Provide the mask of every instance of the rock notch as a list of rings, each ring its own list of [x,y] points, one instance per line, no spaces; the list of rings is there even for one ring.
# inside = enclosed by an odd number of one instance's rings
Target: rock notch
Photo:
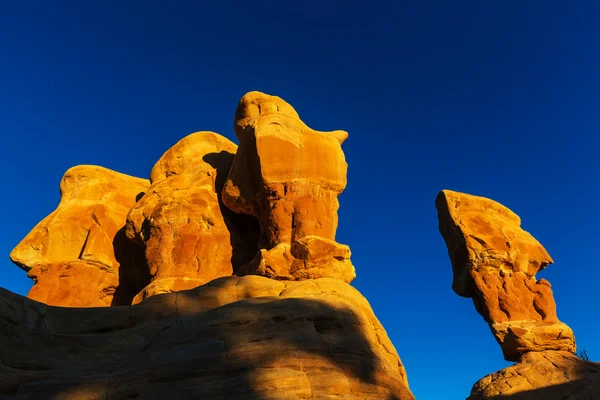
[[[76,307],[86,307],[130,304],[136,293],[149,282],[144,254],[126,238],[124,226],[128,211],[149,186],[149,181],[119,173],[102,167],[82,165],[69,169],[64,175],[60,184],[61,199],[57,209],[41,221],[14,249],[10,255],[11,260],[25,270],[35,283],[28,296],[32,299],[53,305]]]
[[[335,241],[337,225],[338,195],[345,189],[347,166],[341,146],[348,134],[343,131],[323,132],[315,131],[304,124],[295,110],[281,98],[251,91],[241,99],[236,111],[234,128],[240,144],[222,192],[223,203],[234,212],[253,216],[258,219],[261,231],[259,250],[254,259],[238,271],[239,275],[253,274],[284,280],[297,280],[330,277],[349,282],[355,278],[354,266],[350,263],[350,248]]]

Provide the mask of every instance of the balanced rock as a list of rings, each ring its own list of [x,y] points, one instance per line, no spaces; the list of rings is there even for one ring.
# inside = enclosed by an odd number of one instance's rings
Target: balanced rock
[[[260,225],[261,234],[258,252],[253,260],[235,272],[240,275],[255,274],[283,280],[296,280],[329,277],[349,282],[356,276],[350,260],[350,250],[348,246],[337,243],[335,237],[338,222],[337,211],[339,207],[338,196],[346,186],[347,165],[341,145],[348,136],[345,131],[322,132],[316,131],[303,124],[294,108],[280,98],[257,92],[250,92],[241,99],[236,111],[234,128],[240,144],[222,192],[223,203],[234,212],[256,217]]]
[[[446,243],[453,268],[453,290],[461,296],[472,298],[476,309],[490,326],[491,330],[501,347],[506,360],[517,361],[525,352],[550,350],[575,352],[575,340],[572,330],[558,319],[550,283],[544,279],[536,280],[536,273],[554,261],[540,243],[520,226],[520,218],[505,206],[486,198],[445,190],[436,199],[440,231]]]
[[[133,296],[149,282],[143,251],[138,250],[125,236],[124,227],[127,213],[138,197],[148,189],[149,184],[147,180],[129,176],[102,167],[81,165],[71,168],[64,175],[60,185],[61,199],[57,209],[40,222],[14,249],[10,255],[11,260],[25,270],[35,282],[27,297],[47,304],[71,307],[85,307],[130,304]]]
[[[222,206],[218,195],[229,171],[237,146],[226,138],[213,132],[197,132],[182,139],[165,153],[154,166],[150,175],[151,186],[147,192],[132,208],[127,218],[127,237],[144,246],[152,282],[135,297],[135,303],[153,295],[196,287],[218,277],[232,275],[234,265],[248,263],[257,251],[259,228],[254,218],[239,216]]]
[[[340,280],[326,278],[296,282],[282,282],[258,276],[230,276],[217,279],[195,289],[153,296],[136,305],[106,308],[70,309],[47,306],[0,289],[0,343],[11,343],[2,349],[0,368],[0,397],[8,399],[189,399],[224,400],[273,399],[415,400],[408,387],[405,370],[392,343],[367,302],[358,291]]]

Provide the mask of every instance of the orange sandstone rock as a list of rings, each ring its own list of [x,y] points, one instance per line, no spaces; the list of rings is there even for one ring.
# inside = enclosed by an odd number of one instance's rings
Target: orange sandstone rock
[[[241,275],[256,274],[282,280],[297,280],[324,277],[330,277],[349,282],[356,276],[350,260],[350,247],[334,242],[337,225],[338,195],[345,189],[347,166],[341,145],[348,135],[343,131],[323,132],[315,131],[304,124],[294,109],[281,98],[251,91],[241,99],[236,111],[234,128],[240,144],[222,192],[223,204],[237,213],[251,215],[258,219],[261,231],[259,246],[260,250],[252,261],[235,272]]]
[[[149,181],[119,173],[102,167],[81,165],[71,168],[64,175],[60,184],[61,200],[56,210],[39,223],[15,248],[10,255],[11,260],[25,270],[35,283],[29,294],[32,299],[56,306],[83,307],[129,304],[136,293],[147,284],[149,279],[143,253],[125,237],[124,225],[127,213],[138,197],[149,188]]]
[[[445,190],[436,199],[440,231],[447,245],[454,273],[453,288],[458,295],[472,298],[477,310],[489,324],[494,335],[501,346],[506,360],[515,361],[523,354],[530,351],[557,350],[575,352],[575,340],[572,330],[558,319],[550,283],[543,279],[537,280],[534,274],[553,262],[545,248],[532,236],[520,227],[520,218],[509,209],[491,199]]]
[[[257,251],[258,226],[253,218],[238,216],[221,205],[218,196],[229,170],[237,146],[226,138],[213,132],[197,132],[182,139],[166,152],[153,167],[150,176],[151,185],[148,191],[132,208],[127,218],[127,236],[144,246],[152,282],[135,297],[134,304],[152,295],[197,287],[217,277],[232,275],[232,266],[248,262]]]
[[[600,363],[583,360],[566,351],[542,351],[525,353],[518,363],[482,378],[473,387],[468,400],[514,399],[531,400],[590,400],[600,398]]]
[[[68,309],[47,306],[0,289],[0,343],[11,343],[3,348],[0,366],[0,397],[17,398],[130,399],[134,398],[219,399],[235,400],[252,399],[276,400],[289,399],[415,400],[409,389],[405,369],[395,349],[366,299],[355,289],[340,280],[325,278],[313,280],[281,282],[258,276],[231,276],[217,279],[195,289],[153,296],[136,305],[110,308]]]

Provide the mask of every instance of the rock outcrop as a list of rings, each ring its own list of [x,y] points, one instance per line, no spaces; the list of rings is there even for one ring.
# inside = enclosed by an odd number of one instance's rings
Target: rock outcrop
[[[2,347],[0,370],[0,397],[7,399],[50,398],[61,399],[225,399],[229,400],[274,399],[414,400],[408,388],[405,370],[391,342],[365,299],[353,288],[339,280],[326,278],[299,282],[283,282],[257,276],[219,278],[195,289],[153,296],[138,305],[106,308],[72,309],[47,306],[0,289],[0,343],[12,345]]]
[[[343,131],[323,132],[315,131],[304,124],[294,109],[281,98],[251,91],[241,99],[236,111],[234,128],[240,144],[222,192],[223,203],[234,212],[253,216],[258,219],[261,230],[258,252],[253,260],[236,272],[241,275],[254,274],[282,280],[297,280],[330,277],[349,282],[355,277],[354,267],[350,263],[350,248],[335,241],[337,225],[338,196],[346,186],[347,165],[341,146],[348,134]]]
[[[436,199],[440,231],[447,245],[454,273],[453,290],[459,295],[472,298],[477,310],[484,318],[501,347],[506,360],[518,362],[513,365],[483,378],[473,386],[469,400],[535,400],[588,400],[600,398],[600,364],[583,360],[574,355],[575,341],[572,330],[557,319],[556,308],[549,282],[543,279],[537,280],[535,274],[553,262],[549,254],[539,242],[520,227],[520,218],[509,209],[491,199],[445,190]]]
[[[259,232],[258,225],[253,218],[240,217],[220,205],[219,194],[231,165],[237,146],[226,138],[213,132],[197,132],[182,139],[166,152],[155,165],[150,174],[151,185],[146,194],[133,206],[127,218],[127,237],[144,246],[152,282],[135,297],[134,303],[157,294],[193,288],[219,277],[232,275],[234,266],[247,263],[256,253]]]
[[[474,386],[468,400],[592,400],[600,399],[600,363],[585,361],[567,351],[546,351],[536,352],[532,351],[524,354],[518,363],[481,379]]]
[[[144,254],[125,237],[125,222],[128,211],[149,187],[149,181],[125,175],[99,166],[78,166],[70,169],[64,174],[60,185],[61,199],[57,209],[40,222],[15,248],[10,255],[11,260],[25,270],[35,283],[28,296],[32,299],[52,305],[79,307],[122,305],[130,304],[134,295],[149,282]]]
[[[544,279],[536,280],[536,273],[553,262],[549,254],[537,240],[520,227],[520,218],[509,209],[491,199],[445,190],[438,195],[436,202],[440,231],[447,245],[454,273],[453,290],[461,296],[472,298],[477,310],[489,325],[496,339],[501,346],[505,359],[509,361],[517,361],[525,352],[549,350],[575,352],[575,340],[572,330],[558,319],[550,283]]]
[[[100,167],[80,166],[67,171],[61,185],[62,199],[58,209],[39,224],[11,254],[11,259],[29,272],[36,282],[28,299],[0,288],[0,397],[8,399],[228,399],[262,399],[413,400],[401,360],[365,298],[348,284],[355,276],[348,246],[336,243],[338,196],[346,186],[346,164],[340,144],[348,137],[344,131],[318,132],[306,127],[292,107],[279,98],[252,91],[241,99],[235,118],[240,147],[214,132],[198,132],[181,139],[159,159],[150,172],[150,181],[126,176]]]

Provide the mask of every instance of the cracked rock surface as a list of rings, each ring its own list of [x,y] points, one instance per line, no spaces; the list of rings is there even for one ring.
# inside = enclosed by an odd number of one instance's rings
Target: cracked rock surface
[[[48,306],[0,289],[0,344],[10,341],[11,346],[0,346],[0,396],[4,399],[54,398],[67,399],[246,399],[279,400],[283,399],[408,400],[414,399],[408,387],[405,370],[385,331],[373,313],[369,304],[358,291],[340,280],[325,278],[313,280],[284,282],[257,276],[231,277],[217,279],[194,289],[153,296],[136,305],[81,309]]]
[[[76,307],[86,307],[131,304],[132,299],[149,281],[146,263],[142,250],[126,238],[124,228],[127,214],[136,201],[150,186],[147,180],[125,175],[99,166],[81,165],[67,170],[60,183],[61,200],[56,210],[38,223],[10,254],[11,260],[25,270],[34,281],[34,285],[27,297],[47,304]]]

